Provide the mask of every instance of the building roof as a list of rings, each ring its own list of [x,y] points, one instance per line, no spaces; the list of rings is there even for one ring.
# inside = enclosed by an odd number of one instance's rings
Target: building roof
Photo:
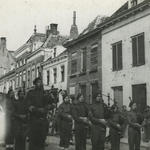
[[[32,42],[36,40],[34,39],[37,39],[41,41],[41,42],[45,42],[46,38],[46,34],[42,33],[34,33],[27,41],[26,43]]]
[[[116,11],[111,15],[112,16],[110,17],[115,16],[121,13],[121,12],[125,12],[123,11],[128,10],[128,2],[125,3]]]
[[[87,27],[81,32],[79,36],[85,35],[87,33],[97,28],[97,24],[98,25],[105,21],[108,17],[104,16],[102,16],[98,15],[93,21],[89,23]]]
[[[132,15],[133,15],[141,11],[142,11],[150,6],[150,0],[145,0],[139,4],[138,5],[133,7],[129,9],[128,8],[128,2],[127,2],[123,5],[114,13],[113,13],[111,17],[106,18],[104,22],[102,22],[99,24],[98,24],[96,28],[84,34],[83,34],[76,39],[74,40],[69,41],[65,43],[64,44],[65,47],[67,47],[71,46],[80,41],[90,36],[96,34],[94,33],[98,33],[98,32],[103,30],[103,29],[116,23],[122,21],[120,20],[126,19]]]
[[[128,9],[127,4],[128,6],[128,2],[126,3],[122,6],[108,19],[103,23],[98,25],[98,27],[102,29],[109,26],[114,24],[115,23],[119,22],[124,19],[126,19],[131,16],[136,14],[137,13],[142,11],[150,6],[150,0],[144,0],[144,1],[137,5]],[[117,12],[118,10],[118,14]]]
[[[79,41],[83,40],[84,39],[91,36],[92,35],[96,33],[95,30],[96,28],[97,30],[97,26],[102,23],[109,18],[105,16],[98,15],[93,21],[89,23],[87,27],[79,34],[78,38],[77,38],[73,40],[69,40],[65,42],[67,43],[64,43],[64,46],[67,47],[76,43]]]
[[[61,45],[66,41],[68,41],[66,40],[70,37],[66,36],[65,36],[57,34],[58,35],[49,35],[49,36],[43,44],[43,46],[41,47],[48,48],[52,48],[56,46],[57,45]]]

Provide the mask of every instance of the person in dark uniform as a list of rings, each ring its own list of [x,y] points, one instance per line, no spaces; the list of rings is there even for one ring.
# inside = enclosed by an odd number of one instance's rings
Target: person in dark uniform
[[[120,114],[119,109],[117,105],[114,105],[111,109],[112,112],[110,118],[108,122],[110,129],[110,138],[111,146],[111,150],[120,150],[120,139],[122,132],[122,128],[125,120],[124,119],[121,115],[121,112]]]
[[[30,115],[29,128],[30,128],[29,135],[29,150],[44,150],[44,147],[47,134],[47,120],[46,116],[47,116],[48,105],[47,98],[45,98],[44,94],[43,85],[42,87],[42,82],[41,78],[36,78],[33,82],[33,83],[35,86],[35,88],[27,93],[26,99],[27,103],[27,108],[29,111]]]
[[[26,139],[25,132],[27,128],[27,116],[25,107],[24,94],[23,90],[21,89],[19,89],[18,94],[18,100],[15,100],[14,105],[14,113],[13,115],[14,119],[13,126],[15,127],[13,127],[15,139],[15,150],[25,150],[25,141]]]
[[[77,99],[78,103],[75,105],[74,106],[72,110],[72,115],[75,121],[75,149],[78,150],[86,150],[86,145],[87,131],[89,123],[88,116],[88,108],[86,103],[85,102],[84,98],[82,94],[78,94]]]
[[[137,106],[135,102],[131,102],[133,103],[130,103],[131,110],[130,111],[128,114],[128,125],[129,123],[128,130],[128,136],[129,150],[140,150],[141,133],[141,125],[143,121],[143,118],[141,114],[137,112]]]
[[[127,107],[124,105],[122,107],[121,115],[123,119],[124,117],[124,124],[122,126],[122,133],[121,137],[124,137],[126,134],[127,127],[128,121],[127,117],[128,115]]]
[[[92,150],[104,150],[105,137],[106,133],[106,124],[107,124],[106,120],[108,117],[108,111],[104,103],[103,104],[102,95],[99,93],[98,93],[96,98],[95,103],[92,104],[90,108],[89,115],[90,121],[92,122],[91,131],[91,138],[92,146]]]
[[[6,97],[6,102],[5,111],[6,115],[5,119],[6,117],[6,121],[5,125],[6,123],[6,127],[5,140],[6,150],[13,150],[14,146],[14,140],[13,125],[13,120],[14,108],[13,103],[15,99],[14,91],[11,89],[10,88]]]
[[[144,119],[143,124],[145,137],[144,141],[147,142],[149,142],[150,140],[150,106],[146,106],[146,108],[144,112]]]
[[[60,120],[59,122],[60,126],[59,124],[60,141],[60,147],[62,147],[64,149],[68,149],[69,145],[70,137],[72,129],[72,121],[73,119],[71,115],[71,107],[70,100],[69,96],[65,95],[64,95],[63,99],[63,103],[61,104],[60,105],[58,109],[58,116]]]

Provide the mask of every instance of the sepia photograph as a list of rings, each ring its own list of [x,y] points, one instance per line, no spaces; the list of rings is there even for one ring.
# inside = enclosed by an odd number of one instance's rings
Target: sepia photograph
[[[0,0],[0,150],[150,150],[150,0]]]

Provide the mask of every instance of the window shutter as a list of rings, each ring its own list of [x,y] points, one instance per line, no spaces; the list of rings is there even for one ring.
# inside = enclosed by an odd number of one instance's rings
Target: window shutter
[[[122,42],[119,42],[117,46],[118,54],[118,68],[119,70],[122,69]]]
[[[113,45],[112,53],[112,57],[113,63],[112,61],[113,65],[112,68],[113,66],[113,70],[114,70],[118,69],[116,67],[117,63],[116,65],[116,45]]]
[[[144,35],[143,34],[139,36],[138,39],[138,59],[139,57],[138,61],[140,62],[137,62],[141,65],[145,64],[145,54],[144,41]]]
[[[86,55],[87,57],[86,49],[84,49],[83,54],[83,71],[86,71]]]
[[[133,38],[132,39],[132,52],[133,62],[133,66],[136,66],[137,64],[137,38],[135,37]]]
[[[77,72],[77,59],[75,59],[71,61],[71,74],[73,74]]]

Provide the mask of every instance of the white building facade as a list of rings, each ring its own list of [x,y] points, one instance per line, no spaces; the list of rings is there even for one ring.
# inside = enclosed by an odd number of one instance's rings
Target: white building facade
[[[51,88],[51,86],[54,86],[54,88],[58,88],[60,91],[60,89],[65,90],[67,90],[67,73],[68,65],[67,67],[68,59],[66,51],[65,51],[56,57],[52,59],[49,59],[42,64],[43,68],[43,82],[45,90],[47,90]]]
[[[130,98],[134,100],[137,104],[139,110],[143,110],[146,105],[150,105],[150,76],[149,78],[150,72],[150,6],[148,2],[143,2],[133,8],[126,10],[122,14],[110,19],[109,24],[106,23],[107,27],[102,31],[102,79],[103,83],[102,85],[103,89],[103,93],[110,93],[110,97],[112,97],[118,103],[120,107],[123,105],[129,106]]]

